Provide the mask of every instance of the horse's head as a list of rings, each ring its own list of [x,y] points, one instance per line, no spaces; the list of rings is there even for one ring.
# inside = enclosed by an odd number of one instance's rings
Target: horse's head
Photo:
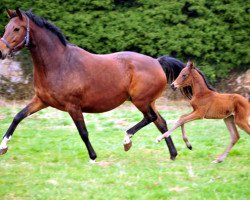
[[[7,13],[10,19],[9,23],[5,26],[5,32],[3,36],[0,40],[0,59],[4,59],[9,55],[11,55],[16,52],[22,49],[23,47],[28,45],[29,41],[29,18],[17,8],[15,11],[9,10],[7,8]]]
[[[190,86],[192,82],[191,72],[195,67],[192,61],[188,61],[188,62],[185,68],[183,68],[179,75],[176,79],[171,85],[171,87],[174,91],[175,90],[178,88],[182,88],[188,86]]]

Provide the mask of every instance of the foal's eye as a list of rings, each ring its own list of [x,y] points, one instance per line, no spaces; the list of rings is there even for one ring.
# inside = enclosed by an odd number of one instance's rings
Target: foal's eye
[[[21,29],[18,28],[15,28],[14,31],[17,32]]]
[[[182,77],[184,79],[188,76],[185,74],[183,74]]]

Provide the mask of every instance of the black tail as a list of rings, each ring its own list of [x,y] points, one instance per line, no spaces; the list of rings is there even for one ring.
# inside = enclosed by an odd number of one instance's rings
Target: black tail
[[[163,57],[159,57],[158,60],[162,67],[167,77],[167,80],[170,85],[176,78],[177,78],[181,71],[185,66],[186,65],[179,60],[172,57],[166,56],[161,56]],[[192,90],[190,86],[189,86],[181,89],[181,93],[185,96],[190,99],[192,98]]]

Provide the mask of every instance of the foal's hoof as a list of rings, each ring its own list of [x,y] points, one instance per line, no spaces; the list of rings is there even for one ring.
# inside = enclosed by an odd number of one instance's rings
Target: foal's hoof
[[[132,141],[130,141],[130,142],[125,144],[124,142],[124,151],[128,151],[132,146]]]
[[[158,136],[156,139],[156,143],[160,143],[163,138],[161,137],[163,136]]]
[[[223,161],[221,160],[217,160],[219,159],[212,161],[211,163],[215,164],[220,163]]]
[[[6,154],[5,153],[8,151],[8,147],[0,149],[0,155]]]
[[[191,145],[186,147],[189,149],[192,150],[192,146]]]

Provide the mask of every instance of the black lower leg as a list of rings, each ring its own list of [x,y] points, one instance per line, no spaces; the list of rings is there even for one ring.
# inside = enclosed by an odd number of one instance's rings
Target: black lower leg
[[[151,107],[149,107],[149,112],[146,114],[144,114],[144,118],[137,124],[128,130],[127,129],[127,133],[133,135],[142,128],[149,124],[150,123],[156,120],[157,118],[157,116]]]
[[[173,142],[171,136],[167,137],[169,138],[165,138],[165,141],[168,147],[171,157],[172,161],[173,160],[175,159],[177,155],[177,151]],[[162,134],[168,131],[167,124],[163,117],[158,113],[159,119],[155,121],[155,125],[156,125],[158,129]]]
[[[28,107],[26,107],[17,114],[16,115],[13,120],[10,126],[7,131],[3,137],[7,137],[8,138],[13,135],[13,133],[15,130],[17,126],[24,118],[28,116]]]
[[[80,121],[74,121],[75,124],[78,130],[81,137],[85,144],[89,154],[89,157],[93,160],[97,159],[95,158],[97,157],[95,152],[90,142],[88,137],[88,133],[85,125],[84,122]]]

